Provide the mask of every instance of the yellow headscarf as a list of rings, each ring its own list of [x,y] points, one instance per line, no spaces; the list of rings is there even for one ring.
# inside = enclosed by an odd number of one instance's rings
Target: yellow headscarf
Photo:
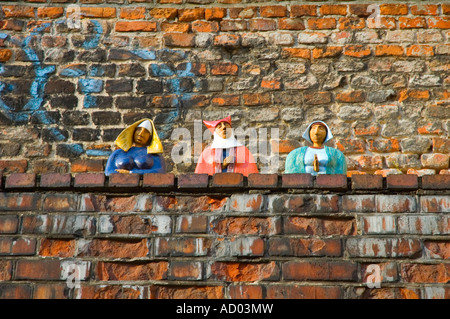
[[[156,131],[154,124],[152,120],[147,118],[144,118],[134,123],[126,128],[119,134],[114,143],[116,145],[124,151],[128,151],[132,147],[134,131],[138,125],[146,120],[149,120],[152,126],[152,136],[150,145],[147,148],[147,154],[154,153],[163,153],[163,149],[162,144]]]

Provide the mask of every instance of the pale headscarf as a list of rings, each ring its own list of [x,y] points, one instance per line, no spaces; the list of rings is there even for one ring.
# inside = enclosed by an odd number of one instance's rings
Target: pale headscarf
[[[310,138],[310,130],[313,125],[317,123],[320,123],[326,127],[327,133],[326,137],[323,143],[325,144],[327,142],[333,138],[333,136],[330,129],[326,123],[322,121],[318,120],[310,123],[304,132],[302,136],[302,137],[310,143],[312,144],[313,143]]]

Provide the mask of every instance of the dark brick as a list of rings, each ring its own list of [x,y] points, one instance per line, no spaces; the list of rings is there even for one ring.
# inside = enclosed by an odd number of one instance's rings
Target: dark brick
[[[78,128],[73,130],[73,137],[72,137],[74,141],[95,141],[99,140],[100,132],[101,131],[97,129],[83,128]]]
[[[0,215],[0,234],[13,234],[17,233],[19,224],[19,217],[15,215]]]
[[[254,173],[248,175],[248,186],[252,188],[276,188],[278,185],[278,174],[266,174]]]
[[[64,95],[66,96],[62,96],[52,97],[50,99],[50,104],[53,109],[57,108],[68,109],[75,109],[78,105],[78,99],[76,96],[72,95]]]
[[[32,114],[30,118],[30,122],[33,124],[47,124],[45,125],[60,123],[61,115],[59,111],[37,111]]]
[[[75,84],[71,82],[64,80],[50,80],[52,81],[48,81],[45,87],[45,94],[68,94],[75,93]]]
[[[383,176],[379,175],[357,174],[356,175],[352,175],[351,179],[352,183],[352,189],[365,190],[379,190],[383,189]]]
[[[65,141],[67,140],[69,135],[68,131],[63,129],[57,128],[52,128],[48,129],[43,129],[42,132],[42,140],[45,142],[56,142]]]
[[[102,49],[97,49],[95,50],[83,51],[78,54],[77,58],[79,61],[90,62],[105,62],[106,60],[106,50]]]
[[[139,80],[137,83],[136,89],[138,93],[147,94],[155,93],[159,93],[163,92],[163,86],[161,81],[151,80]]]
[[[36,239],[14,238],[2,237],[0,240],[0,256],[3,255],[11,256],[12,255],[36,255]]]
[[[140,176],[139,174],[129,174],[117,173],[115,174],[111,174],[109,177],[109,184],[107,184],[111,187],[137,187],[139,186]]]
[[[312,175],[308,174],[283,174],[282,177],[282,188],[312,188],[313,186],[313,179]]]
[[[107,80],[106,83],[105,89],[107,93],[114,93],[131,92],[133,88],[133,82],[134,81],[130,80],[118,79],[120,80]]]
[[[318,174],[315,179],[315,186],[320,189],[342,190],[346,190],[347,188],[347,176],[343,174],[330,175],[328,174]]]
[[[198,174],[190,173],[188,174],[182,174],[178,176],[178,187],[179,189],[200,188],[208,188],[209,176],[208,174]]]
[[[155,173],[148,173],[143,175],[143,187],[154,188],[160,189],[161,188],[173,188],[175,185],[175,178],[174,174],[169,173],[165,174]]]
[[[413,189],[417,189],[418,187],[418,177],[419,176],[410,174],[408,175],[388,175],[386,178],[387,189],[402,190]]]
[[[92,115],[92,120],[94,124],[99,125],[111,125],[120,124],[121,120],[121,114],[118,112],[106,111],[103,111],[99,112],[93,112]]]
[[[105,142],[113,142],[122,131],[123,129],[119,128],[121,129],[105,129],[103,130],[102,141]]]
[[[4,284],[0,284],[0,299],[31,299],[32,297],[32,288],[30,284],[18,284],[2,283]]]
[[[116,68],[116,64],[93,64],[90,68],[89,74],[90,76],[99,77],[115,77]]]
[[[244,179],[242,174],[238,173],[217,173],[213,175],[212,180],[212,187],[243,187],[244,185]]]
[[[77,209],[78,195],[70,194],[48,194],[43,201],[43,210],[47,212],[75,212]]]
[[[116,103],[116,107],[120,109],[130,109],[141,108],[143,109],[148,107],[148,99],[145,97],[134,97],[122,96],[115,99]]]
[[[63,124],[68,126],[81,125],[88,125],[90,121],[90,114],[86,112],[76,111],[67,111],[63,113]]]
[[[50,173],[46,173],[41,175],[40,180],[40,187],[50,188],[53,187],[59,188],[62,187],[70,187],[72,178],[71,174]]]
[[[61,265],[59,260],[19,260],[16,265],[16,270],[15,274],[14,279],[19,280],[25,279],[34,280],[61,280]]]
[[[99,187],[103,187],[105,184],[105,175],[102,173],[81,173],[76,175],[75,176],[74,183],[74,187],[93,187],[91,188]]]
[[[422,188],[425,189],[442,189],[446,190],[450,189],[450,175],[443,174],[440,174],[436,175],[426,175],[422,176]]]
[[[18,173],[13,173],[6,177],[5,188],[30,188],[35,187],[36,183],[36,174]]]
[[[37,193],[0,193],[0,211],[39,211],[41,204],[41,195]]]
[[[67,158],[77,158],[82,154],[84,153],[83,145],[79,144],[59,144],[56,151],[57,155]]]
[[[8,142],[6,143],[1,143],[0,146],[0,156],[14,156],[18,155],[21,149],[21,145],[20,143]]]
[[[111,109],[112,107],[113,102],[113,98],[110,96],[90,95],[89,96],[85,96],[84,101],[84,108],[92,108],[107,109]]]
[[[118,76],[137,77],[141,77],[146,75],[146,71],[144,67],[138,63],[129,63],[127,64],[121,64],[119,65],[119,69]]]

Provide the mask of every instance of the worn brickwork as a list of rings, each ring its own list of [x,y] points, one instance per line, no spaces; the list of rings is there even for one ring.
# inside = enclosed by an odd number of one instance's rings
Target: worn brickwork
[[[337,299],[378,298],[450,299],[450,182],[449,175],[429,175],[421,177],[414,175],[354,175],[348,179],[336,174],[314,179],[309,175],[274,175],[276,180],[255,174],[237,184],[234,174],[226,173],[210,178],[199,175],[169,175],[128,176],[112,180],[99,173],[77,174],[12,174],[2,179],[0,198],[0,298],[106,298],[265,299],[328,298]]]
[[[330,125],[335,136],[332,145],[343,151],[348,161],[349,173],[404,174],[448,174],[450,141],[449,72],[449,50],[450,4],[436,1],[319,1],[209,0],[64,0],[20,1],[1,1],[0,18],[0,169],[4,175],[12,173],[69,173],[102,172],[114,139],[125,126],[144,116],[153,118],[164,143],[168,171],[176,174],[194,172],[195,162],[174,162],[171,152],[180,137],[171,135],[176,128],[187,128],[193,136],[195,120],[213,120],[232,114],[234,127],[279,129],[278,136],[267,136],[269,155],[259,148],[256,152],[259,164],[268,156],[280,156],[280,162],[270,173],[283,173],[286,153],[303,144],[300,133],[312,119],[323,119]]]

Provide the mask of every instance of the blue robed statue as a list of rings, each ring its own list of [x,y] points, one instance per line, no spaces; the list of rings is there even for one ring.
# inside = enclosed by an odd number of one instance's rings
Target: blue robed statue
[[[302,136],[302,137],[312,145],[298,148],[290,152],[286,158],[285,167],[285,174],[296,173],[308,173],[312,175],[325,174],[347,174],[347,166],[344,154],[340,151],[334,148],[323,145],[334,137],[333,136],[330,129],[326,123],[322,121],[314,121],[308,125]]]
[[[115,173],[136,173],[140,174],[149,173],[165,173],[166,168],[164,159],[162,155],[163,151],[162,143],[159,138],[152,120],[145,118],[134,123],[123,130],[116,139],[114,143],[118,148],[109,156],[105,170],[105,175],[109,175]]]

